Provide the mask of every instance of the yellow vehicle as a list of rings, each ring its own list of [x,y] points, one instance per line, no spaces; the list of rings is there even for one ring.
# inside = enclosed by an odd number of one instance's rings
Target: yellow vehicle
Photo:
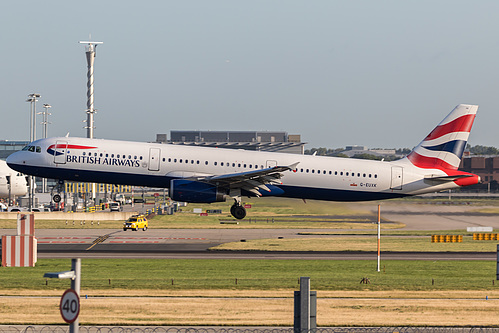
[[[147,218],[143,215],[132,215],[134,216],[130,217],[128,221],[124,222],[123,230],[125,231],[128,229],[135,230],[133,231],[138,231],[138,229],[143,229],[141,230],[146,231],[148,227],[148,222]]]

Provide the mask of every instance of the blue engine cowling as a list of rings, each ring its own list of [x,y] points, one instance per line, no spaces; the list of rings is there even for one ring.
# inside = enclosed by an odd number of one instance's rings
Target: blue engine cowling
[[[219,190],[216,186],[206,183],[195,181],[186,180],[180,179],[172,180],[170,184],[170,197],[175,201],[187,202],[194,203],[204,203],[221,202],[225,201],[225,193]]]

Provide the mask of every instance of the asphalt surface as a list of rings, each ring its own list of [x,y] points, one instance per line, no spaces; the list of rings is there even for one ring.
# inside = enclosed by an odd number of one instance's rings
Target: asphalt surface
[[[333,260],[371,260],[377,257],[377,252],[294,252],[234,251],[209,251],[210,248],[223,243],[256,239],[338,237],[342,236],[301,235],[301,233],[314,231],[333,232],[342,231],[337,229],[240,229],[236,228],[224,229],[150,229],[146,231],[128,231],[85,227],[81,229],[36,229],[36,235],[38,242],[38,258],[190,258],[201,259],[297,259],[310,260],[314,259]],[[477,213],[477,208],[464,205],[436,205],[406,204],[394,203],[396,204],[383,204],[382,213],[383,220],[405,223],[406,227],[397,230],[464,230],[470,226],[490,226],[499,230],[499,220],[496,215]],[[382,258],[388,260],[496,260],[496,253],[466,252],[381,252]],[[16,235],[16,229],[0,229],[0,235]],[[377,204],[362,204],[374,214],[377,210]]]

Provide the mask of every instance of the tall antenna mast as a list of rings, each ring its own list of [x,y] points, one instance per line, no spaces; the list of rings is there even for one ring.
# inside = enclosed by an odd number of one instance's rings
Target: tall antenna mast
[[[86,48],[87,68],[87,111],[86,109],[87,117],[87,127],[86,125],[87,133],[87,138],[94,138],[94,114],[96,111],[94,108],[94,101],[93,74],[94,70],[93,67],[94,63],[94,59],[96,55],[96,48],[98,44],[103,44],[103,42],[87,41],[79,41],[80,44],[87,44]]]

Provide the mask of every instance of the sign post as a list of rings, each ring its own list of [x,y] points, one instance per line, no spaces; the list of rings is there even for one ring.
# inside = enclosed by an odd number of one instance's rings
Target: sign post
[[[380,272],[380,205],[378,205],[378,214],[377,233],[377,271]]]
[[[79,333],[79,322],[78,317],[80,309],[80,302],[79,298],[81,281],[81,258],[72,259],[71,271],[67,271],[52,273],[45,273],[44,277],[48,278],[71,279],[71,288],[65,291],[65,292],[62,296],[60,306],[60,311],[63,319],[70,324],[70,333]]]
[[[64,292],[61,298],[60,305],[60,310],[62,318],[69,324],[73,323],[78,317],[80,309],[80,303],[78,294],[73,289],[69,289]]]

